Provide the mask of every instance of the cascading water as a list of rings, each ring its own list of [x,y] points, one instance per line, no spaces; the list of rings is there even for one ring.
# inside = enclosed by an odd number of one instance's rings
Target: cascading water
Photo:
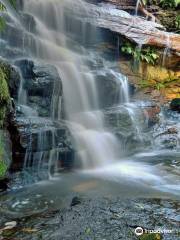
[[[135,12],[136,17],[138,14],[138,10],[140,5],[140,1],[142,0],[137,0]]]
[[[68,120],[69,124],[68,124],[74,139],[77,155],[81,160],[84,168],[91,168],[101,166],[115,160],[118,156],[118,143],[116,137],[104,128],[104,123],[103,114],[99,107],[99,102],[97,89],[95,79],[83,60],[89,57],[87,55],[84,50],[84,55],[81,55],[68,49],[68,28],[73,30],[78,34],[78,28],[82,27],[81,31],[84,36],[83,39],[86,38],[82,22],[79,26],[71,20],[67,21],[68,13],[66,16],[67,6],[72,10],[74,2],[70,1],[37,1],[31,0],[24,3],[24,11],[35,16],[37,35],[33,37],[35,48],[39,51],[34,51],[33,46],[29,46],[34,57],[49,61],[55,65],[63,82],[63,91],[66,119]],[[127,84],[122,78],[122,90],[120,94],[127,100],[128,96],[124,95],[123,91]],[[50,21],[48,15],[51,8],[52,16]],[[81,8],[83,6],[83,2],[79,0]],[[56,111],[61,111],[61,106],[58,107]],[[53,109],[52,111],[55,112],[54,107],[57,107],[52,105]]]
[[[167,33],[166,48],[164,49],[162,61],[162,67],[164,67],[166,63],[166,59],[168,55],[170,52],[171,43],[170,38],[170,33]]]

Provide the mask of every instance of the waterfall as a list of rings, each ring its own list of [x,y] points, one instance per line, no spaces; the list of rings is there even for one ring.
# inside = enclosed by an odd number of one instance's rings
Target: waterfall
[[[84,47],[83,51],[73,51],[69,43],[78,45],[77,38],[82,36],[82,42],[94,36],[87,35],[96,31],[95,27],[88,25],[91,31],[87,33],[85,23],[76,19],[73,11],[74,1],[70,0],[66,1],[48,0],[31,0],[24,3],[24,11],[33,16],[36,23],[36,34],[27,34],[32,40],[28,42],[28,50],[33,57],[56,66],[58,72],[63,84],[63,97],[65,109],[65,119],[73,137],[76,151],[76,158],[80,160],[83,168],[95,168],[109,163],[116,160],[119,155],[119,143],[115,136],[104,127],[104,119],[103,110],[100,109],[100,101],[95,78],[93,74],[86,64],[88,57],[88,53]],[[61,105],[62,101],[57,101],[53,99],[51,107],[52,114],[51,119],[60,120]],[[128,97],[127,92],[127,81],[124,81],[122,75],[118,75],[117,78],[120,82],[122,86],[120,93],[122,96],[122,101],[127,101]],[[39,141],[39,148],[43,148],[42,145],[45,144],[42,138],[47,138],[40,132]],[[54,160],[57,154],[51,152],[49,163],[51,165],[53,161],[58,161],[58,159]],[[79,0],[76,4],[78,4],[81,10],[85,11],[83,1]],[[40,166],[43,160],[42,152],[37,157]],[[51,17],[49,19],[49,13],[51,13]],[[54,103],[58,102],[58,106]]]
[[[141,0],[137,0],[135,12],[136,17],[138,14],[138,10],[140,3]]]
[[[164,184],[169,181],[158,175],[165,175],[160,166],[151,167],[151,161],[148,157],[152,154],[156,157],[157,153],[153,149],[151,145],[145,149],[152,152],[146,152],[139,155],[130,155],[137,153],[140,149],[150,143],[149,139],[145,139],[147,136],[144,124],[144,108],[139,107],[137,99],[131,102],[128,78],[119,72],[117,63],[102,54],[97,50],[104,41],[101,37],[101,31],[97,31],[93,24],[93,20],[89,18],[92,8],[96,12],[96,5],[90,9],[86,1],[80,0],[32,0],[24,1],[20,22],[15,10],[3,0],[10,16],[7,20],[7,32],[2,34],[2,39],[10,50],[13,56],[7,54],[8,61],[17,67],[21,79],[17,101],[16,125],[20,134],[22,150],[15,149],[19,163],[24,157],[24,164],[25,174],[30,167],[30,173],[36,174],[37,180],[44,178],[44,172],[50,178],[52,172],[54,177],[61,169],[67,166],[63,163],[75,158],[76,166],[82,168],[80,172],[95,173],[95,177],[103,177],[108,175],[110,180],[123,182],[124,178],[143,181],[149,185],[153,182],[156,187],[158,182]],[[105,16],[111,12],[118,17],[119,11],[115,9],[99,7]],[[164,53],[164,60],[168,52],[169,40],[169,35],[167,35],[167,47]],[[42,86],[45,81],[45,87],[50,86],[50,91],[45,92]],[[27,78],[25,71],[33,68]],[[39,90],[33,95],[27,91]],[[118,50],[120,42],[118,37]],[[164,163],[164,157],[160,156]]]

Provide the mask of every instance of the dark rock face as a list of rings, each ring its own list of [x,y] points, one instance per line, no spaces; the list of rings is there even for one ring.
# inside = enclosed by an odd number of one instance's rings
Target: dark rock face
[[[36,160],[43,160],[42,165],[48,165],[52,154],[54,154],[54,160],[53,164],[57,164],[59,168],[69,168],[72,166],[73,160],[72,162],[74,152],[71,141],[71,136],[69,131],[65,124],[61,122],[56,123],[44,118],[36,117],[30,118],[20,117],[16,117],[9,127],[9,131],[11,132],[11,136],[13,145],[13,163],[11,167],[12,170],[17,170],[22,168],[24,163],[25,159],[28,159],[28,166],[30,167],[34,165]]]
[[[114,78],[111,74],[105,73],[103,74],[98,74],[96,77],[96,82],[99,95],[99,99],[103,100],[100,103],[100,104],[102,108],[107,107],[109,107],[116,103],[117,103],[117,99],[119,94],[119,90],[117,80],[116,82]]]
[[[180,114],[180,98],[176,98],[171,101],[170,106],[171,110],[176,111],[178,111]]]
[[[56,68],[50,65],[44,65],[33,61],[29,59],[22,59],[15,62],[16,67],[19,71],[18,86],[17,83],[17,78],[14,72],[10,67],[12,76],[9,82],[9,86],[12,91],[11,95],[14,96],[16,101],[18,98],[18,92],[21,83],[21,87],[26,94],[26,103],[18,105],[17,100],[15,103],[16,111],[9,113],[8,129],[11,136],[12,146],[13,162],[10,170],[17,170],[22,168],[26,161],[29,167],[38,165],[38,161],[41,161],[40,165],[48,167],[50,171],[54,171],[53,168],[56,164],[56,172],[58,168],[69,168],[72,166],[74,154],[70,133],[66,125],[61,121],[56,121],[58,113],[62,109],[59,109],[59,102],[63,95],[62,88],[62,83]]]
[[[8,181],[9,181],[6,177],[5,179],[1,180],[3,179],[0,179],[0,193],[6,191],[8,187]]]
[[[16,65],[20,68],[22,74],[23,82],[23,87],[27,94],[27,105],[37,110],[39,116],[44,117],[49,117],[51,114],[51,108],[52,100],[54,93],[57,97],[57,103],[56,103],[58,106],[58,101],[62,96],[62,83],[57,71],[56,68],[50,65],[45,65],[33,62],[32,60],[25,59],[23,60],[16,61]],[[55,110],[58,111],[58,109]]]

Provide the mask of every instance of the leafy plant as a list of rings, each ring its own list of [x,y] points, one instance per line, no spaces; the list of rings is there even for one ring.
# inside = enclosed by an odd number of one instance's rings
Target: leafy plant
[[[180,15],[177,15],[175,19],[175,25],[177,29],[180,29]]]
[[[165,84],[160,82],[156,83],[156,86],[155,86],[157,90],[162,90],[160,89],[165,88]]]
[[[139,83],[138,86],[139,84],[139,88],[146,88],[151,86],[151,85],[148,80],[146,80],[142,79]]]
[[[180,4],[180,0],[161,0],[160,3],[160,5],[164,8],[175,8]]]
[[[122,52],[123,52],[129,55],[133,56],[134,59],[140,61],[145,61],[150,64],[154,65],[158,59],[159,57],[159,56],[154,48],[150,47],[142,48],[137,47],[131,43],[130,42],[126,42],[121,48]]]

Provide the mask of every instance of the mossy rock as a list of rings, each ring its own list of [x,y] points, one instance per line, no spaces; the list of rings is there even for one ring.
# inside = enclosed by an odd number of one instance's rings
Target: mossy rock
[[[162,240],[163,239],[161,235],[157,233],[152,233],[148,234],[144,234],[138,239],[141,240]]]
[[[5,177],[8,167],[5,161],[5,156],[4,145],[1,134],[0,136],[0,179],[1,181],[4,177],[5,179]]]
[[[1,67],[0,69],[0,104],[6,104],[8,103],[10,98],[9,93],[8,85],[6,79],[7,81],[7,76],[3,69]]]
[[[0,128],[1,128],[4,122],[5,117],[6,115],[6,111],[8,106],[10,102],[10,97],[9,90],[7,82],[7,74],[5,70],[2,66],[1,64],[0,66]]]

